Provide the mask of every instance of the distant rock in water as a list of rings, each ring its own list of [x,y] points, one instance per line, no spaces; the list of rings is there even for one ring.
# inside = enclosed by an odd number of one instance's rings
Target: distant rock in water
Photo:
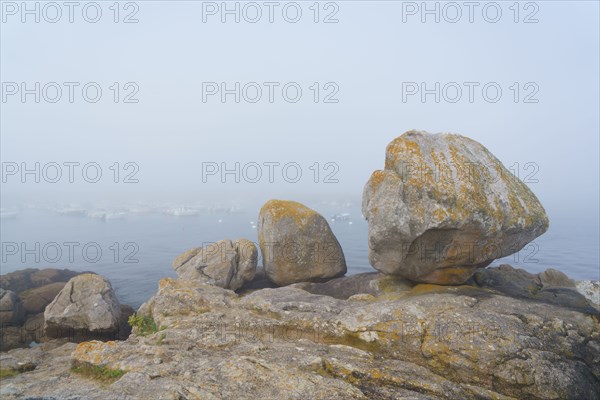
[[[374,172],[365,186],[363,194],[363,214],[368,221],[369,261],[374,268],[384,273],[393,274],[418,282],[442,284],[460,284],[470,278],[477,268],[488,266],[493,260],[516,252],[548,229],[548,219],[544,209],[536,197],[526,185],[512,174],[484,146],[469,138],[453,134],[432,134],[421,131],[410,131],[391,141],[386,150],[385,168]]]
[[[278,285],[286,285],[298,282],[313,281],[320,281],[344,275],[347,270],[344,255],[341,247],[325,218],[315,211],[299,203],[293,201],[271,200],[261,207],[258,223],[258,235],[265,273],[269,280]]]
[[[70,280],[51,303],[47,306],[44,314],[45,330],[48,337],[64,337],[74,335],[81,335],[91,337],[106,335],[110,336],[118,333],[121,320],[121,307],[113,290],[111,283],[104,277],[94,274],[83,274],[75,277]]]
[[[204,283],[227,289],[236,290],[240,288],[246,283],[251,281],[255,277],[258,255],[258,251],[254,243],[246,239],[239,239],[234,242],[226,239],[208,245],[202,248],[196,248],[188,251],[177,257],[173,263],[173,268],[181,279],[192,280],[198,280]]]

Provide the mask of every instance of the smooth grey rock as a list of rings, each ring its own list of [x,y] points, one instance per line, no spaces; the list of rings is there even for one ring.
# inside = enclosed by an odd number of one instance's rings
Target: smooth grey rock
[[[465,282],[478,268],[487,266],[495,259],[515,253],[548,229],[548,220],[545,211],[532,191],[521,181],[513,176],[484,146],[469,138],[453,134],[432,134],[421,131],[409,131],[392,141],[386,148],[385,168],[374,172],[364,188],[362,211],[368,222],[369,260],[374,268],[385,273],[398,275],[419,282],[443,284],[459,284]]]
[[[34,288],[21,292],[20,296],[23,302],[25,312],[30,315],[34,314],[43,313],[47,305],[50,304],[67,283],[65,282],[55,282],[40,287]]]
[[[235,290],[240,288],[246,283],[252,281],[256,272],[258,253],[255,244],[246,239],[240,239],[233,242],[227,239],[203,247],[190,250],[177,257],[173,263],[173,267],[180,279],[193,280],[199,280],[205,283],[228,289]]]
[[[71,334],[78,331],[102,334],[103,333],[114,333],[118,331],[121,314],[121,308],[111,284],[106,278],[95,274],[81,274],[69,280],[65,286],[56,297],[46,308],[44,314],[46,334],[50,337],[60,337],[64,334]]]
[[[23,303],[17,294],[10,290],[5,290],[0,287],[0,326],[19,325],[23,322],[24,315]]]
[[[367,294],[377,297],[385,295],[394,295],[408,292],[416,284],[396,276],[384,274],[377,272],[371,272],[336,278],[323,283],[305,282],[297,283],[289,286],[305,290],[313,294],[324,295],[340,299],[346,299],[361,294]]]
[[[515,298],[525,298],[557,305],[600,316],[600,311],[596,310],[588,301],[585,296],[577,291],[572,281],[561,272],[553,269],[549,269],[537,274],[532,274],[522,269],[516,269],[506,263],[497,267],[477,270],[473,278],[474,282],[481,287],[493,289],[499,292]]]
[[[286,285],[298,282],[313,281],[323,281],[346,274],[346,263],[342,249],[325,218],[315,211],[297,202],[278,200],[270,200],[261,207],[258,219],[258,235],[265,273],[268,279],[278,285]]]

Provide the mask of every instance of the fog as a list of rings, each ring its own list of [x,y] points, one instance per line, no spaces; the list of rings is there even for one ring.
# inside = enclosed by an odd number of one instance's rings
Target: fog
[[[27,2],[33,14],[22,13],[22,3],[3,2],[1,32],[1,107],[2,207],[8,209],[26,204],[121,204],[126,202],[223,203],[254,207],[271,198],[295,199],[313,204],[320,201],[360,202],[362,190],[372,171],[383,167],[385,146],[397,136],[410,129],[461,133],[482,143],[533,190],[547,210],[550,219],[597,226],[599,197],[599,38],[597,2],[539,2],[511,9],[512,3],[500,2],[500,17],[482,1],[473,11],[459,2],[453,9],[442,3],[427,3],[434,13],[423,13],[420,3],[348,1],[316,4],[310,2],[276,3],[269,22],[269,7],[261,2],[251,4],[230,2],[226,6],[240,14],[221,13],[224,3],[146,1],[120,4],[118,16],[111,1],[97,3],[102,13],[98,21],[84,1],[73,11],[71,24],[66,5],[44,9],[44,3]],[[94,178],[99,167],[102,177],[94,184]],[[22,175],[24,167],[38,172]],[[55,181],[58,164],[62,175]]]

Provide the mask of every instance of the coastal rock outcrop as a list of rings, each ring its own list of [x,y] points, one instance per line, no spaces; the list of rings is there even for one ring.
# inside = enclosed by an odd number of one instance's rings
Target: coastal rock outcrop
[[[83,274],[70,279],[53,301],[46,308],[44,313],[45,329],[46,335],[50,337],[60,337],[80,334],[84,336],[89,335],[110,335],[118,333],[121,315],[121,308],[110,282],[102,276],[94,274]]]
[[[256,271],[258,256],[256,245],[247,239],[239,239],[234,242],[226,239],[200,248],[191,249],[176,258],[173,262],[173,268],[181,279],[196,280],[227,289],[236,290],[254,278]]]
[[[526,185],[512,174],[484,146],[469,138],[454,134],[432,134],[421,131],[409,131],[395,139],[386,147],[385,169],[374,171],[364,189],[362,211],[368,222],[369,260],[374,268],[385,273],[398,275],[418,282],[444,284],[460,284],[472,276],[476,269],[489,265],[493,260],[516,252],[548,229],[548,219],[544,209],[536,197]]]
[[[344,255],[341,247],[325,218],[315,211],[299,203],[292,201],[270,200],[261,207],[258,219],[258,235],[265,273],[268,278],[277,285],[286,285],[298,282],[313,281],[321,281],[344,275],[347,269]]]
[[[577,306],[579,300],[586,302],[564,279],[556,279],[544,288],[543,280],[549,275],[560,278],[555,272],[527,275],[511,267],[491,268],[493,275],[482,281],[483,287],[473,279],[461,287],[410,283],[396,277],[373,273],[308,284],[307,289],[323,293],[345,287],[344,295],[337,298],[300,289],[301,284],[256,290],[244,295],[196,280],[162,279],[156,293],[137,313],[152,322],[155,329],[131,336],[122,342],[91,341],[50,347],[54,358],[46,357],[36,349],[12,351],[1,359],[11,369],[24,363],[35,362],[37,368],[3,381],[3,398],[14,399],[27,397],[108,399],[193,398],[212,399],[227,398],[428,399],[600,399],[600,310]],[[505,290],[504,283],[516,274],[521,275],[519,287],[525,290],[527,281],[540,290],[555,290],[555,301],[546,297],[530,298]],[[567,305],[560,304],[562,298],[577,300]],[[76,371],[89,371],[83,377]]]
[[[19,299],[22,311],[21,317],[9,323],[0,323],[3,329],[0,335],[0,351],[6,351],[14,348],[25,347],[33,343],[49,340],[45,335],[44,324],[44,313],[46,306],[52,302],[65,285],[68,280],[82,273],[66,269],[44,268],[46,269],[29,268],[0,275],[0,289],[15,292]],[[21,310],[16,313],[21,316]]]

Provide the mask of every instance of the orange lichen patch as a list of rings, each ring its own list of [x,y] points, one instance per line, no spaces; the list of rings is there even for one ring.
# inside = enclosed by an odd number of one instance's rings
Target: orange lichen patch
[[[401,160],[404,161],[409,162],[417,166],[423,165],[423,156],[420,147],[418,143],[409,139],[411,131],[406,133],[389,143],[386,149],[385,169],[396,170],[397,163]]]
[[[414,286],[406,295],[409,296],[414,296],[427,294],[434,293],[455,293],[463,291],[471,291],[475,290],[480,291],[484,291],[484,290],[468,285],[456,285],[452,286],[432,284],[428,283],[422,283]]]
[[[418,284],[413,287],[409,292],[410,295],[418,295],[432,293],[445,292],[449,289],[448,288],[447,286],[432,284],[424,283],[426,284]]]
[[[100,341],[93,340],[93,341],[82,342],[77,345],[75,352],[82,354],[84,354],[89,353],[89,352],[98,348],[98,345],[103,345],[104,343]]]
[[[386,172],[382,170],[377,170],[372,173],[372,174],[369,180],[369,182],[373,190],[375,190],[384,180],[386,176]]]
[[[438,154],[433,149],[430,154],[433,164],[433,171],[430,171],[427,177],[431,179],[426,182],[432,186],[432,190],[436,198],[441,197],[443,187],[445,190],[447,183],[448,175],[451,173],[450,168],[447,164],[445,157],[443,153]],[[436,177],[433,175],[435,174],[439,175]]]
[[[430,394],[437,394],[438,392],[435,386],[418,379],[418,377],[412,379],[392,373],[388,373],[385,369],[375,368],[358,368],[356,369],[349,365],[344,365],[338,362],[334,359],[331,360],[323,359],[320,370],[317,372],[325,376],[343,380],[356,387],[364,391],[367,387],[375,387],[379,389],[386,387],[394,387],[416,391],[420,393]]]
[[[463,283],[471,277],[475,271],[476,267],[474,266],[466,266],[464,267],[449,267],[437,269],[428,274],[424,276],[419,277],[418,280],[422,282],[432,282],[441,283],[449,285],[454,285]]]
[[[173,286],[175,284],[176,280],[171,278],[164,278],[159,281],[159,291],[164,289],[169,286]]]
[[[385,180],[388,175],[388,172],[384,170],[375,170],[372,174],[368,182],[367,181],[367,187],[369,191],[367,198],[373,197],[373,194],[377,192],[382,184]],[[376,210],[372,210],[370,211],[376,212]]]
[[[283,218],[291,218],[294,222],[296,224],[301,227],[305,226],[314,216],[318,215],[317,212],[295,201],[275,200],[270,200],[261,208],[260,215],[262,216],[268,212],[273,220],[274,223]]]
[[[448,214],[445,210],[441,208],[438,208],[434,210],[432,214],[437,220],[439,222],[443,221],[448,215]]]
[[[73,353],[73,358],[77,360],[82,361],[93,364],[100,364],[102,360],[101,355],[106,345],[105,343],[100,341],[94,340],[95,341],[83,342],[78,345]]]

